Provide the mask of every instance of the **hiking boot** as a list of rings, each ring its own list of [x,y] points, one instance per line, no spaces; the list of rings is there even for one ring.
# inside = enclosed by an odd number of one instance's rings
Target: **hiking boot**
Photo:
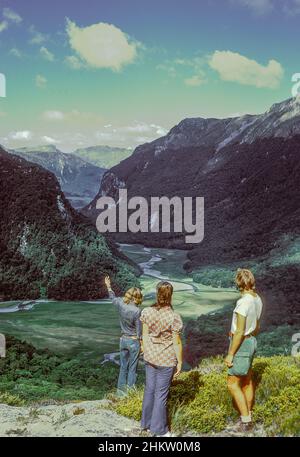
[[[252,432],[253,428],[253,423],[251,422],[243,423],[241,420],[237,427],[235,431],[239,433],[247,433]]]

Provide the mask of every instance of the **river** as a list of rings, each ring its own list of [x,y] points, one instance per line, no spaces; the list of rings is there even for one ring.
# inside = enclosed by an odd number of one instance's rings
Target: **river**
[[[39,348],[46,348],[69,356],[101,358],[103,354],[116,351],[118,347],[119,330],[118,315],[109,299],[86,302],[62,302],[43,300],[39,300],[34,303],[30,302],[21,310],[17,306],[19,302],[8,302],[0,304],[0,333],[12,335],[32,343]],[[233,304],[237,297],[237,292],[231,289],[214,288],[194,283],[191,276],[185,273],[182,266],[186,258],[186,251],[150,248],[137,245],[128,245],[124,244],[119,247],[128,257],[139,263],[144,272],[141,279],[144,296],[143,306],[148,306],[152,304],[155,298],[155,287],[159,279],[171,280],[174,290],[173,305],[176,311],[180,313],[184,321],[195,318],[202,314],[211,313],[228,304]]]

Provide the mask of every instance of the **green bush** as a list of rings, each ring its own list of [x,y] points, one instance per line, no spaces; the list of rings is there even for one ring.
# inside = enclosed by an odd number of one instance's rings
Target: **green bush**
[[[227,390],[227,375],[221,358],[205,359],[197,369],[183,373],[172,384],[168,403],[169,421],[172,428],[178,431],[190,430],[200,433],[222,432],[232,420],[237,419],[237,413],[233,407],[231,398]],[[253,364],[254,379],[257,387],[256,394],[256,403],[253,413],[254,421],[263,425],[269,435],[300,435],[300,423],[299,419],[300,411],[300,359],[291,357],[279,356],[271,357],[258,357]],[[115,398],[110,407],[118,413],[140,421],[142,404],[143,389],[139,388],[131,393],[128,397],[120,399]]]
[[[53,354],[46,350],[36,350],[32,345],[21,342],[7,335],[7,352],[5,358],[0,359],[0,402],[12,404],[19,399],[25,403],[29,403],[47,400],[69,401],[82,400],[97,400],[102,398],[116,386],[119,368],[115,365],[108,364],[103,367],[94,361],[77,359],[71,359]],[[140,376],[140,383],[144,378]]]
[[[1,392],[0,395],[0,405],[1,403],[6,404],[12,406],[23,406],[25,403],[19,396],[10,394],[11,393],[5,392]]]

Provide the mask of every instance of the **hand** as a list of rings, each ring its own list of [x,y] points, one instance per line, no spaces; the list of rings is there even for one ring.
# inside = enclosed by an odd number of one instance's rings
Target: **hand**
[[[230,368],[233,366],[233,358],[234,356],[230,354],[228,354],[225,359],[224,362],[227,367]]]
[[[104,280],[106,286],[108,290],[111,290],[111,284],[110,277],[107,275]]]
[[[181,361],[180,363],[178,362],[175,373],[174,374],[173,379],[176,379],[180,374],[182,370],[182,365]]]

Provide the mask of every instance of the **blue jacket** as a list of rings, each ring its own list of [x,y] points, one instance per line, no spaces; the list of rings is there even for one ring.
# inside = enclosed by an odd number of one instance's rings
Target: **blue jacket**
[[[117,297],[113,291],[109,291],[109,297],[112,301],[113,305],[117,308],[119,314],[121,330],[123,335],[128,336],[137,336],[139,339],[142,335],[142,325],[140,319],[141,313],[141,309],[136,306],[136,305],[132,303],[126,304],[121,297]]]

